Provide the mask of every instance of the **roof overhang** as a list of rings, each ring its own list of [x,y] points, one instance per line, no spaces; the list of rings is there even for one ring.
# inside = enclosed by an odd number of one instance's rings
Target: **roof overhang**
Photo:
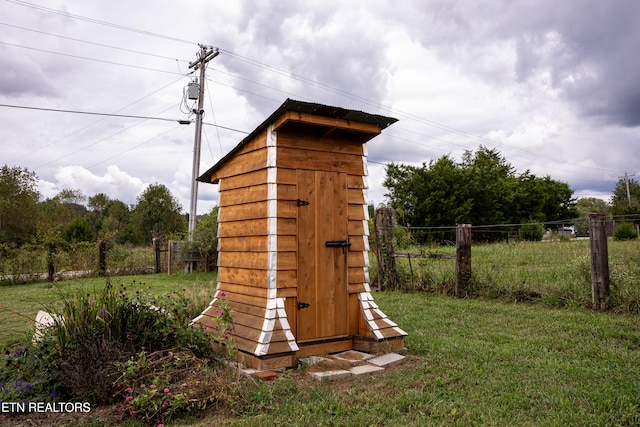
[[[287,99],[280,107],[235,147],[214,165],[196,180],[202,182],[211,183],[214,173],[241,149],[246,144],[272,124],[276,131],[283,128],[290,123],[301,123],[322,127],[322,136],[329,136],[333,131],[339,130],[362,134],[364,142],[378,135],[381,131],[397,121],[397,119],[380,115],[366,113],[359,111],[313,103]]]

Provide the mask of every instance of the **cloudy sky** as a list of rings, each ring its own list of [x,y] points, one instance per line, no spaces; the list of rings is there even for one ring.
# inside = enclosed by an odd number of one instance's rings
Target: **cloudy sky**
[[[177,123],[188,118],[192,102],[183,103],[184,88],[195,78],[189,67],[202,44],[221,50],[207,68],[204,127],[200,172],[204,172],[274,111],[287,97],[391,116],[400,120],[369,143],[370,202],[384,203],[384,163],[420,164],[448,155],[459,161],[464,150],[475,150],[481,145],[498,150],[519,173],[526,171],[570,184],[577,197],[599,197],[608,201],[617,182],[626,172],[640,180],[640,75],[636,64],[640,59],[640,3],[636,0],[498,0],[476,1],[427,0],[217,1],[210,0],[134,2],[121,0],[97,1],[65,0],[0,0],[0,165],[22,166],[38,174],[41,194],[51,198],[63,189],[81,189],[87,197],[101,193],[132,204],[148,184],[165,184],[188,212],[195,126]],[[200,183],[198,213],[208,212],[217,201],[217,187]],[[88,115],[80,112],[108,113],[112,115]]]

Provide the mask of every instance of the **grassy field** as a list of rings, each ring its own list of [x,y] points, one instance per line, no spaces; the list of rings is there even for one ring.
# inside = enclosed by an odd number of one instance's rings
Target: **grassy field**
[[[591,307],[591,260],[588,240],[558,240],[551,242],[523,242],[492,244],[473,244],[472,249],[472,285],[471,294],[478,296],[506,301],[539,301],[550,307]],[[611,307],[615,312],[640,313],[640,240],[628,241],[615,241],[610,239],[608,243],[609,263],[611,286]],[[438,258],[412,259],[410,264],[408,258],[396,258],[396,265],[402,279],[400,288],[404,290],[443,293],[451,293],[455,282],[455,260]],[[437,254],[444,253],[455,254],[455,247],[434,246],[430,247],[409,247],[398,249],[396,252]]]
[[[316,383],[303,370],[290,370],[272,382],[246,383],[244,406],[214,413],[209,409],[202,417],[179,424],[201,427],[215,425],[260,426],[268,425],[439,426],[461,425],[520,426],[640,426],[640,317],[631,310],[603,313],[592,312],[579,299],[589,299],[588,250],[581,241],[551,243],[475,246],[473,254],[474,273],[480,287],[503,290],[495,293],[496,299],[488,299],[492,292],[479,292],[479,299],[456,299],[442,295],[436,287],[429,293],[376,292],[373,296],[384,312],[409,334],[405,341],[409,352],[404,364],[373,377],[344,380],[333,383]],[[59,291],[80,287],[90,290],[104,285],[106,279],[84,279],[77,281],[0,287],[0,348],[8,348],[27,337],[31,325],[28,320],[41,308],[51,307]],[[160,275],[112,278],[113,283],[168,296],[175,292],[190,292],[207,303],[213,293],[216,274]],[[610,251],[613,290],[632,302],[638,291],[638,242],[627,245],[611,244]],[[429,260],[419,265],[432,265],[422,273],[414,264],[414,277],[447,277],[451,260]],[[541,256],[546,257],[548,267],[543,269],[537,260]],[[530,288],[517,287],[521,282]]]

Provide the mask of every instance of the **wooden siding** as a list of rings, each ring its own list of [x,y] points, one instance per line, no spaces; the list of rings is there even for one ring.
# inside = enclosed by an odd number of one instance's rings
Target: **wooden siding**
[[[375,305],[369,292],[368,261],[368,215],[366,204],[365,153],[363,142],[380,133],[376,126],[328,118],[303,117],[297,114],[288,114],[275,121],[274,128],[279,130],[274,137],[269,126],[245,144],[214,171],[211,180],[220,184],[218,248],[219,252],[218,291],[226,291],[234,322],[234,342],[240,351],[257,356],[274,356],[297,350],[295,341],[305,341],[305,335],[309,344],[300,354],[311,351],[316,339],[346,338],[358,334],[379,339],[398,336],[400,332]],[[300,256],[300,227],[311,227],[309,220],[301,224],[300,210],[326,206],[326,210],[313,214],[316,229],[310,235],[324,248],[324,240],[349,238],[351,249],[339,257],[341,248],[332,248],[331,262],[321,257],[311,261]],[[318,284],[319,292],[344,307],[344,316],[336,315],[336,310],[299,311],[298,306],[302,284],[310,281],[306,267],[323,271]],[[300,191],[301,177],[309,177],[308,171],[319,180],[331,180],[332,190],[316,182],[313,187],[318,196],[315,200],[308,200]],[[215,301],[198,319],[204,327],[216,328]],[[298,322],[313,312],[315,332],[299,331]],[[345,297],[336,298],[336,290],[328,286],[329,282],[339,282]],[[332,223],[333,232],[320,232],[317,227]],[[333,224],[335,210],[340,210],[341,226]],[[311,206],[300,206],[299,200],[312,202]],[[307,123],[314,120],[319,121],[312,126]]]

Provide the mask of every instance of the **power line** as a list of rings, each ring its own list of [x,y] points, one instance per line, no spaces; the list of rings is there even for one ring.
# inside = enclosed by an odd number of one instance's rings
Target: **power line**
[[[43,111],[78,114],[91,115],[126,118],[132,118],[150,120],[157,120],[162,121],[177,122],[181,124],[188,124],[192,122],[188,121],[189,123],[182,123],[186,121],[179,119],[172,119],[168,118],[133,115],[118,114],[114,113],[94,112],[76,110],[58,109],[41,107],[27,106],[8,104],[0,104],[1,107],[21,109]]]
[[[42,11],[59,15],[92,23],[113,28],[132,32],[144,35],[187,44],[196,45],[197,43],[187,40],[147,31],[112,23],[71,13],[68,12],[33,4],[25,1],[17,0],[4,0],[8,2]]]
[[[89,128],[102,121],[107,119],[109,116],[104,116],[62,137],[56,140],[42,146],[23,155],[13,159],[8,162],[12,163],[20,159],[33,154],[47,147],[60,142],[74,135],[79,133],[84,130]],[[181,79],[175,80],[143,97],[138,99],[119,109],[110,114],[115,114],[126,109],[159,92],[176,83],[183,78],[179,78]]]
[[[113,49],[136,54],[149,56],[174,61],[178,61],[188,63],[189,61],[160,55],[147,52],[139,51],[105,44],[64,36],[57,34],[50,33],[39,30],[32,29],[3,22],[0,22],[0,25],[11,27],[31,32],[73,41],[86,44]],[[58,52],[46,51],[53,54]],[[32,48],[24,47],[30,49]]]
[[[58,52],[32,47],[1,41],[0,40],[0,44],[26,49],[52,54],[79,59],[80,59],[113,65],[123,66],[126,67],[139,69],[147,71],[151,71],[165,73],[169,74],[180,75],[180,73],[152,68],[129,64],[87,57],[79,55],[63,53],[64,52]]]

